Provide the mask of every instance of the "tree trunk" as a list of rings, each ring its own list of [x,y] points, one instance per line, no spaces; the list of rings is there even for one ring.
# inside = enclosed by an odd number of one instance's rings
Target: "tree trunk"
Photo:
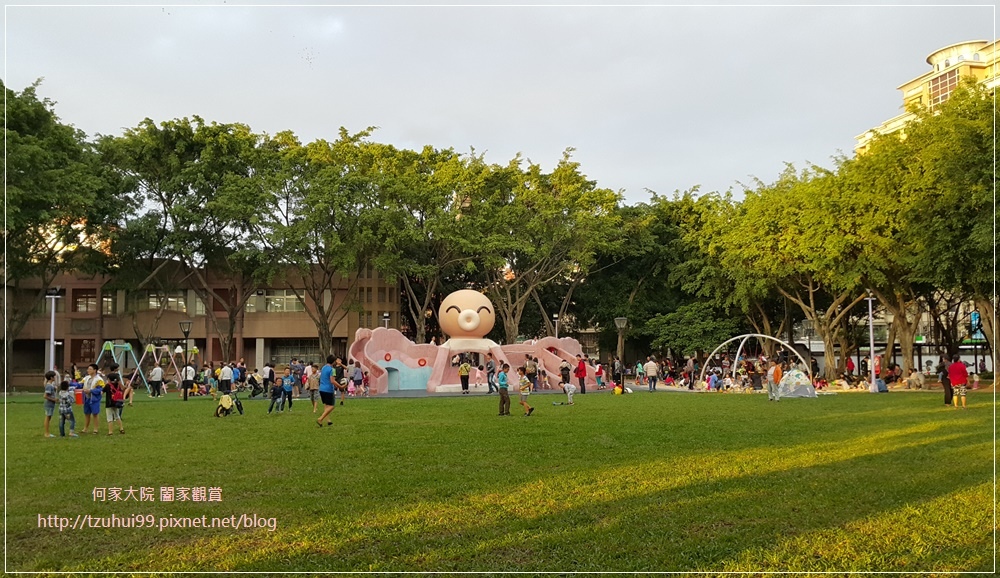
[[[975,295],[974,302],[979,313],[982,326],[982,331],[986,339],[991,358],[993,362],[989,369],[995,372],[996,362],[994,333],[996,320],[996,312],[994,300],[982,295]]]

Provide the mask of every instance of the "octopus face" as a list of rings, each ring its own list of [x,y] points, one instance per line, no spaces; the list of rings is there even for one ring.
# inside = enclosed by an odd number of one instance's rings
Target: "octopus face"
[[[495,324],[495,312],[491,302],[485,295],[476,291],[467,289],[453,292],[442,301],[439,311],[439,321],[441,329],[452,338],[482,338],[492,330]]]

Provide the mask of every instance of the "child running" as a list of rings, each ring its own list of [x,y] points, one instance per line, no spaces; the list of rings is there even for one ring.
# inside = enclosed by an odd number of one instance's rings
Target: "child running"
[[[520,394],[520,405],[524,408],[525,412],[524,417],[530,416],[533,412],[534,408],[529,405],[527,401],[532,389],[532,382],[527,378],[524,366],[522,366],[517,369],[518,373]]]

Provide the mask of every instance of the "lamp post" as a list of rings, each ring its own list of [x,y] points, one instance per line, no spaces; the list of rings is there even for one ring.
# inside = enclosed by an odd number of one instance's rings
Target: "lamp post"
[[[186,402],[188,395],[188,388],[184,387],[184,377],[187,373],[188,361],[188,339],[192,325],[192,321],[189,320],[179,321],[179,326],[184,338],[183,359],[184,363],[182,371],[184,375],[180,376],[181,386],[183,389],[183,398]]]
[[[624,368],[624,332],[628,321],[626,317],[617,317],[613,320],[618,331],[617,357],[621,361]]]
[[[868,294],[869,296],[865,299],[868,303],[868,318],[869,326],[870,348],[870,359],[869,363],[870,371],[870,383],[869,388],[870,392],[877,393],[878,391],[876,382],[875,367],[874,335],[873,322],[873,304],[874,298],[872,293],[869,289]]]
[[[60,287],[49,288],[46,292],[46,298],[50,300],[50,331],[49,354],[49,361],[50,369],[55,369],[56,365],[55,358],[55,349],[56,345],[55,338],[55,322],[56,300],[62,297],[59,295]]]
[[[383,312],[382,318],[384,325],[385,328],[388,329],[388,327],[390,319],[390,313],[388,312]]]
[[[559,315],[558,313],[554,313],[553,312],[552,317],[554,324],[554,337],[558,339],[559,333]]]

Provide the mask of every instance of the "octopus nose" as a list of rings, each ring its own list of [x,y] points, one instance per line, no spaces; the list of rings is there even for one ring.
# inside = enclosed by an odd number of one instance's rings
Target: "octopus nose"
[[[458,324],[461,329],[465,331],[472,331],[479,327],[480,323],[480,318],[478,313],[470,309],[465,309],[459,315],[458,320]]]

